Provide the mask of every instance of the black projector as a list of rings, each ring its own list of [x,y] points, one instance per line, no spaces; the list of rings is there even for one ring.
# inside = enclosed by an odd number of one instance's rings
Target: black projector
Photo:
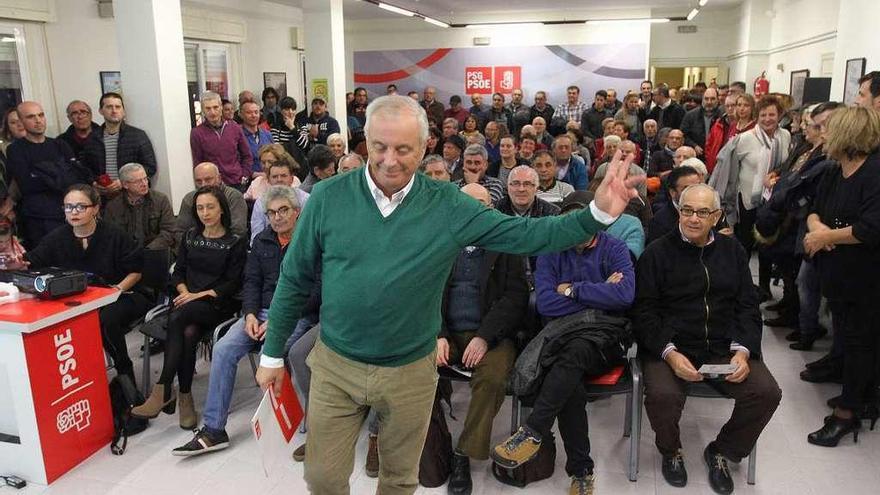
[[[23,292],[34,294],[41,299],[53,299],[81,293],[86,290],[88,283],[87,273],[76,270],[70,270],[54,267],[50,267],[40,270],[16,271],[0,272],[0,281],[12,283]]]

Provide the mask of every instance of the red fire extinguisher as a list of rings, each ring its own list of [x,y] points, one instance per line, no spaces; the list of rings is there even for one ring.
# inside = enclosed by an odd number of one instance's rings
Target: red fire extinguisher
[[[755,97],[759,97],[769,93],[769,87],[770,83],[765,77],[765,73],[763,70],[761,74],[754,82],[754,93]]]

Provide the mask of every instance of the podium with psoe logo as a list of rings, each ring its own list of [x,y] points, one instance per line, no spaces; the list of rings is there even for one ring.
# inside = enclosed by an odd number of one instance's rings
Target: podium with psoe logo
[[[49,484],[98,450],[108,445],[113,437],[113,424],[98,314],[100,308],[117,301],[119,290],[91,287],[85,293],[54,300],[42,300],[27,296],[17,302],[0,305],[0,474],[18,476],[34,483]]]

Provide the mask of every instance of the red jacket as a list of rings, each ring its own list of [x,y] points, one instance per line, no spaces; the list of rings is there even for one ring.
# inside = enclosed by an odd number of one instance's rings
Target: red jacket
[[[708,173],[711,174],[716,164],[718,154],[725,144],[733,137],[738,134],[752,129],[755,125],[755,121],[753,121],[745,128],[741,130],[737,130],[737,126],[729,124],[726,118],[719,118],[714,122],[706,139],[704,151],[704,160]]]

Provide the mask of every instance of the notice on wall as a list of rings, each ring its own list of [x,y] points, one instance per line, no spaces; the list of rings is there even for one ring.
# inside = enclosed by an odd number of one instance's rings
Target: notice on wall
[[[548,101],[554,105],[564,101],[567,85],[580,86],[582,101],[591,103],[593,93],[599,89],[617,88],[622,95],[629,89],[638,90],[640,82],[646,77],[647,43],[609,43],[603,44],[451,48],[371,51],[355,51],[354,56],[354,85],[365,87],[371,95],[384,95],[388,84],[396,84],[401,95],[413,90],[421,93],[426,86],[437,87],[437,99],[446,104],[453,93],[462,96],[466,107],[470,105],[467,95],[477,94],[488,95],[496,92],[508,95],[517,87],[524,91],[527,103],[531,105],[534,92],[542,90],[548,93]]]
[[[311,84],[311,92],[312,98],[320,98],[329,104],[329,86],[328,81],[325,77],[324,79],[312,79]]]

